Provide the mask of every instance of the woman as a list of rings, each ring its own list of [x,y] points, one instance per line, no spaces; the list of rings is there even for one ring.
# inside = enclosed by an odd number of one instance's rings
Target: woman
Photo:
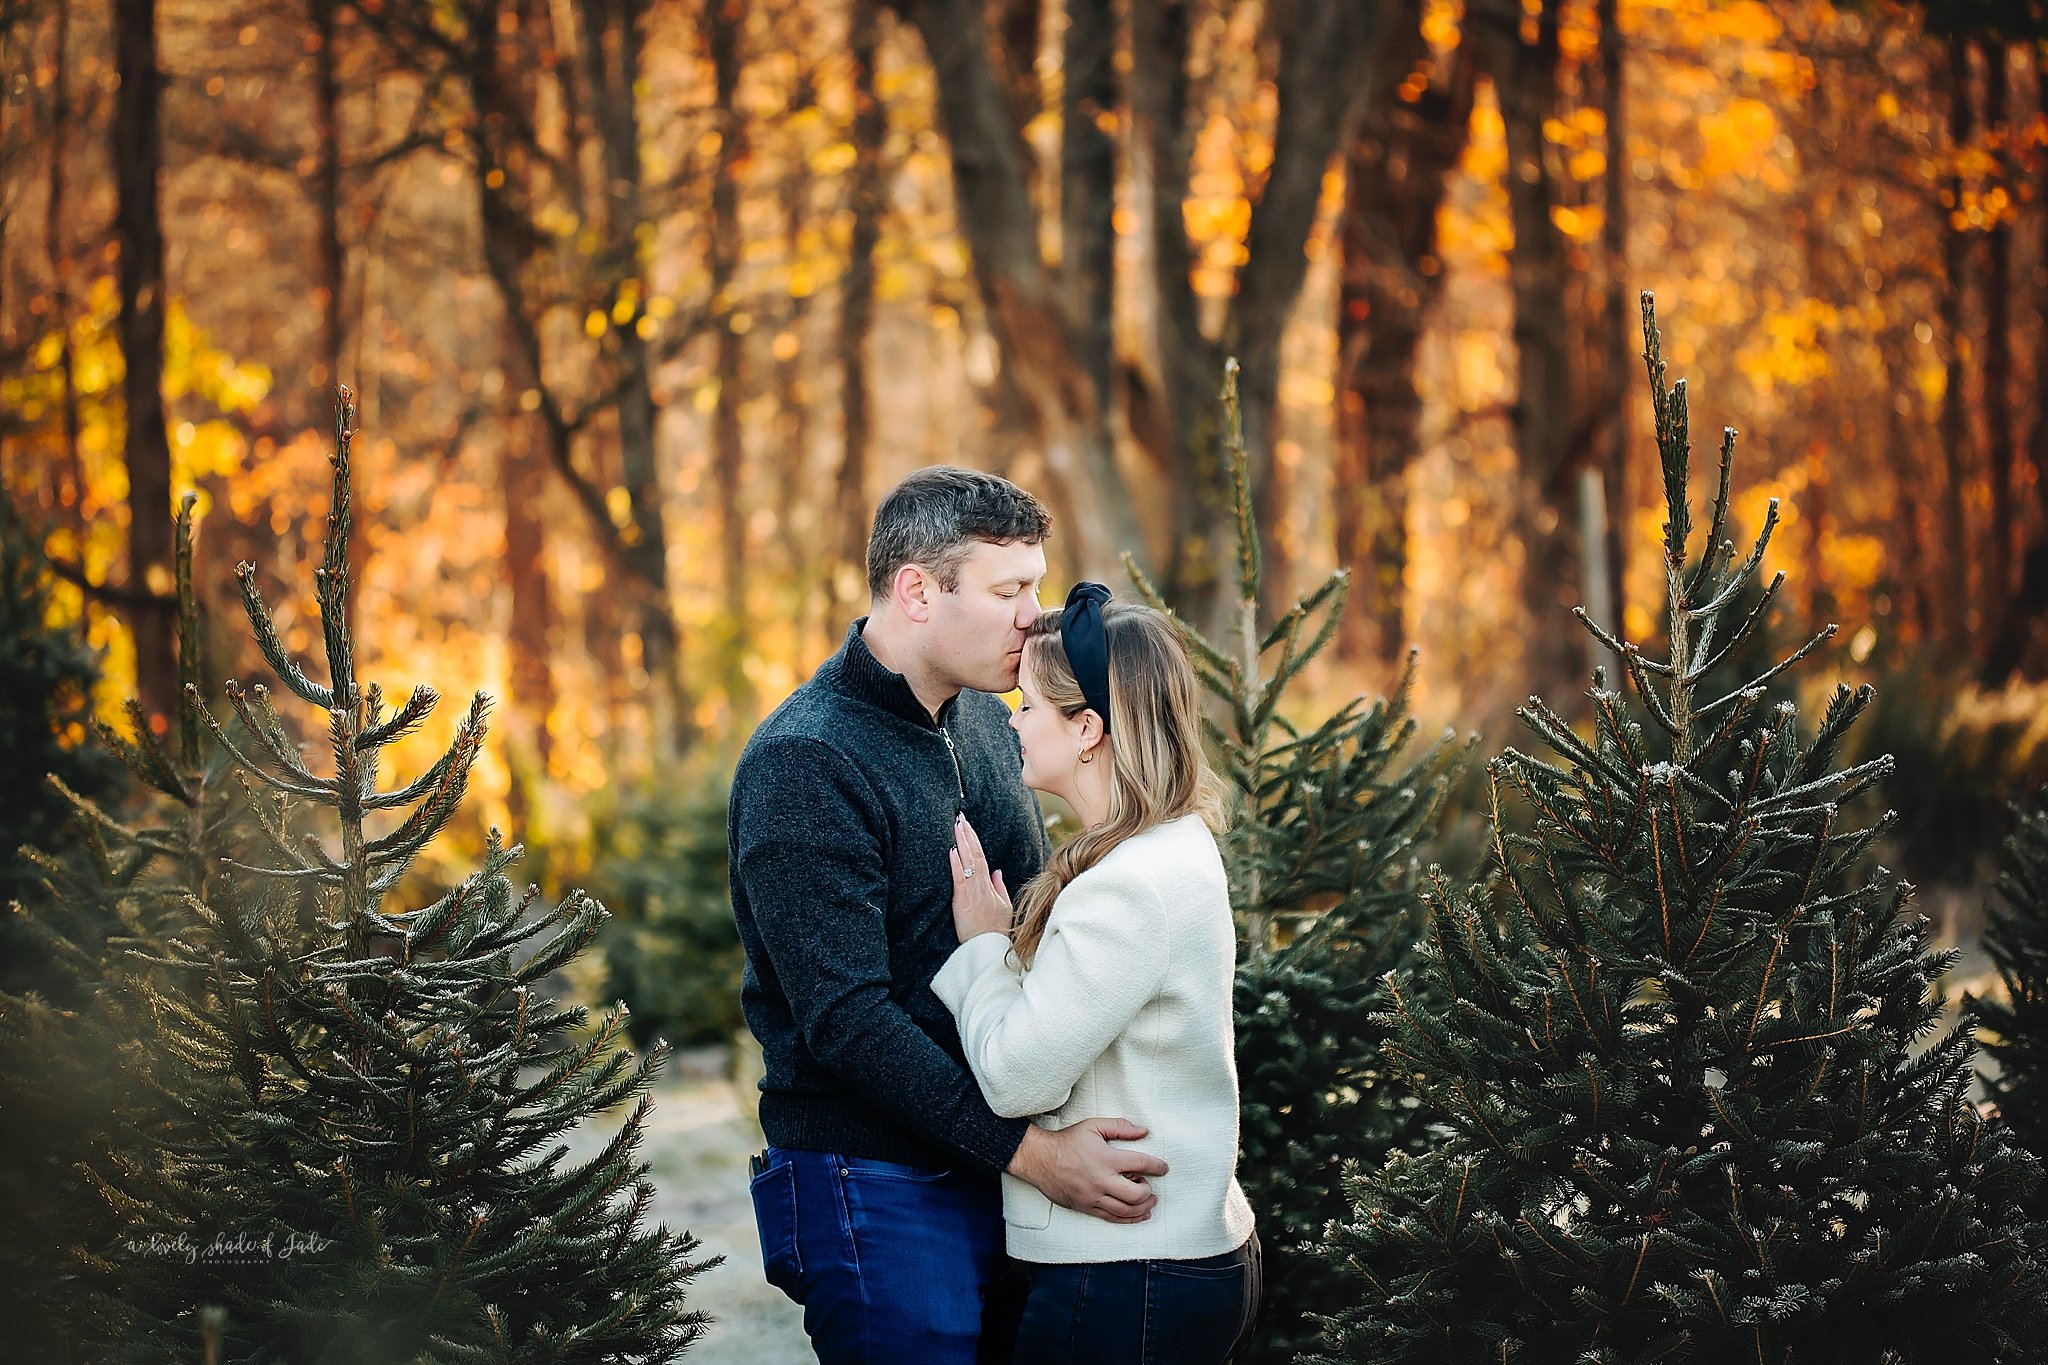
[[[1195,1365],[1227,1361],[1246,1341],[1262,1288],[1253,1212],[1234,1178],[1239,1124],[1231,1010],[1236,937],[1215,830],[1222,820],[1221,784],[1203,761],[1195,675],[1170,620],[1146,606],[1107,605],[1108,589],[1086,582],[1032,626],[1023,649],[1017,714],[1026,786],[1061,797],[1083,827],[1020,892],[1015,908],[963,817],[952,857],[959,946],[932,984],[956,1018],[969,1064],[995,1112],[1058,1129],[1089,1115],[1118,1114],[1151,1129],[1143,1146],[1170,1167],[1152,1183],[1159,1202],[1147,1221],[1115,1224],[1056,1206],[1028,1183],[1003,1177],[1007,1251],[1031,1270],[1031,1287],[1015,1351],[1017,1361]]]

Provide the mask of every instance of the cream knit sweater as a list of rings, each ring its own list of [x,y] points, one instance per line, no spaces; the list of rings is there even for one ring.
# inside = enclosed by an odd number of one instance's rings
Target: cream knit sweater
[[[1053,1131],[1090,1117],[1125,1118],[1151,1130],[1145,1139],[1127,1145],[1164,1159],[1170,1172],[1152,1182],[1159,1199],[1149,1221],[1121,1226],[1053,1205],[1038,1189],[1008,1174],[1002,1176],[1008,1252],[1038,1264],[1198,1258],[1233,1250],[1249,1237],[1255,1218],[1235,1179],[1239,1119],[1231,1008],[1236,940],[1222,861],[1214,837],[1199,817],[1190,814],[1132,836],[1071,882],[1057,898],[1032,968],[1019,973],[1008,962],[1009,939],[997,933],[981,934],[958,947],[931,985],[956,1018],[970,1068],[997,1115],[1024,1116]]]

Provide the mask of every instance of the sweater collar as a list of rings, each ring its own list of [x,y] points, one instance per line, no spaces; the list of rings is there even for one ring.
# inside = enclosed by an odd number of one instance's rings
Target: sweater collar
[[[904,676],[890,669],[875,656],[865,642],[862,631],[869,618],[864,615],[853,622],[835,660],[839,677],[845,692],[925,729],[942,727],[958,700],[958,693],[941,706],[937,725]]]

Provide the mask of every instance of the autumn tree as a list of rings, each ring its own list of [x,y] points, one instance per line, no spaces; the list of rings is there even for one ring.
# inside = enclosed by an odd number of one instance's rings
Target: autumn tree
[[[1437,252],[1438,221],[1453,167],[1466,144],[1476,73],[1468,51],[1435,54],[1422,33],[1421,5],[1409,3],[1391,16],[1365,112],[1345,162],[1346,199],[1341,227],[1343,266],[1338,298],[1338,403],[1333,534],[1338,562],[1351,572],[1357,599],[1339,627],[1339,656],[1356,661],[1369,651],[1383,667],[1397,666],[1407,639],[1403,621],[1409,553],[1406,486],[1408,466],[1420,454],[1425,396],[1416,379],[1420,346],[1448,274]]]
[[[650,680],[650,718],[658,749],[674,749],[693,728],[693,704],[684,678],[669,559],[668,505],[660,483],[654,367],[694,336],[713,304],[697,299],[688,311],[655,290],[649,269],[654,209],[646,200],[639,96],[648,8],[644,0],[583,0],[563,10],[531,11],[490,0],[471,0],[451,10],[355,5],[359,20],[424,80],[460,92],[439,134],[468,158],[482,262],[502,305],[513,364],[521,377],[518,405],[538,418],[543,449],[623,589],[624,612]],[[567,320],[579,328],[572,340],[563,338]]]

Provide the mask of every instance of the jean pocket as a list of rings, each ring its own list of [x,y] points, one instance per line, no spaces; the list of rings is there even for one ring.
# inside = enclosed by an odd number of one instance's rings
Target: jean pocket
[[[750,1187],[760,1239],[764,1274],[768,1283],[798,1302],[798,1289],[802,1275],[802,1263],[798,1240],[795,1163],[786,1159],[752,1178]]]
[[[1224,1365],[1240,1343],[1251,1309],[1248,1292],[1249,1268],[1241,1262],[1226,1265],[1150,1260],[1145,1267],[1146,1362],[1165,1365]]]
[[[952,1170],[840,1154],[834,1157],[842,1173],[848,1177],[873,1177],[929,1184],[941,1182],[953,1174]]]

